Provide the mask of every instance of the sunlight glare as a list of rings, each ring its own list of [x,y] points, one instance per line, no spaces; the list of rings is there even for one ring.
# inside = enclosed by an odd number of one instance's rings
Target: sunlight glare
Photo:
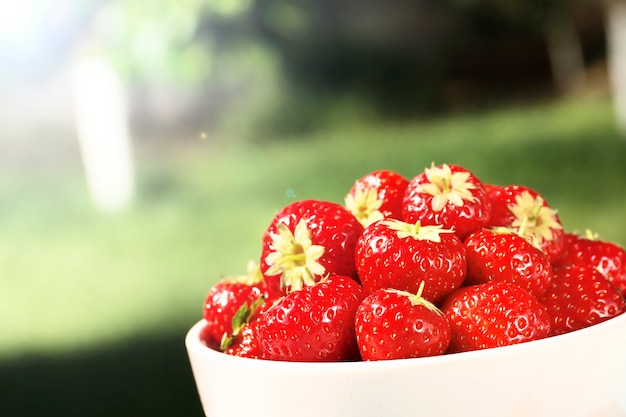
[[[0,36],[5,36],[11,38],[22,38],[28,35],[33,28],[36,16],[34,0],[0,0]]]
[[[118,211],[128,204],[132,197],[134,186],[134,170],[128,121],[128,111],[125,100],[122,84],[116,71],[110,63],[102,57],[93,56],[80,58],[75,62],[72,75],[73,83],[77,129],[89,190],[96,206],[104,211]]]

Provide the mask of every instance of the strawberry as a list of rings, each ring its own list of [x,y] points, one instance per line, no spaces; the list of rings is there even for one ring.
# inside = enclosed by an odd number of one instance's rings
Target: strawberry
[[[490,348],[520,343],[544,338],[550,335],[550,317],[538,299],[520,287],[506,282],[491,281],[487,283],[460,288],[448,297],[442,305],[441,309],[448,319],[451,327],[452,335],[448,352],[459,352]]]
[[[220,350],[220,341],[216,339],[213,335],[213,329],[211,325],[205,324],[201,329],[199,337],[202,343],[206,346],[213,350]]]
[[[264,282],[258,266],[251,262],[248,266],[248,275],[242,276],[223,278],[213,285],[206,296],[203,311],[203,316],[206,321],[206,329],[203,333],[207,343],[217,343],[218,347],[224,336],[232,334],[238,330],[233,328],[233,319],[243,306],[253,310],[252,306],[258,306],[264,302],[267,296]],[[250,315],[253,311],[246,313]]]
[[[354,325],[355,314],[358,306],[366,295],[361,286],[351,278],[346,276],[333,275],[315,284],[287,294],[263,314],[259,319],[259,334],[262,350],[266,358],[273,360],[307,362],[337,361],[356,360],[359,356]]]
[[[510,185],[504,186],[491,185],[487,187],[491,208],[489,226],[495,226],[514,227],[520,235],[528,237],[534,241],[536,246],[540,247],[552,260],[556,259],[563,249],[563,227],[556,210],[552,209],[545,199],[539,193],[532,189],[521,185]]]
[[[465,249],[460,239],[450,230],[437,226],[422,226],[418,220],[414,225],[393,219],[376,222],[365,228],[357,243],[355,255],[356,266],[361,283],[368,293],[383,288],[392,288],[412,293],[416,293],[422,280],[427,285],[422,296],[435,304],[463,283],[466,273],[466,262]]]
[[[450,342],[451,334],[450,326],[445,316],[433,304],[421,297],[424,286],[423,281],[417,294],[391,289],[380,289],[368,295],[357,308],[355,319],[356,336],[362,359],[370,361],[421,357],[438,355],[445,353]]]
[[[475,232],[468,236],[464,242],[467,261],[467,277],[464,283],[470,285],[484,283],[491,281],[500,281],[513,283],[539,297],[548,289],[552,274],[552,269],[550,261],[546,254],[536,247],[525,238],[518,235],[510,229],[498,228],[497,230],[489,229],[484,229]]]
[[[358,179],[345,197],[345,206],[359,221],[364,227],[376,221],[386,218],[402,219],[402,207],[404,194],[409,181],[403,176],[396,172],[388,170],[376,170]]]
[[[596,269],[601,273],[614,285],[618,288],[623,296],[626,296],[626,250],[615,243],[600,239],[598,235],[587,230],[585,237],[574,233],[565,233],[564,240],[564,249],[560,257],[554,261],[554,266],[562,266],[570,264],[577,265],[587,265]]]
[[[419,220],[424,225],[441,225],[445,228],[454,230],[462,241],[468,234],[487,225],[490,211],[487,193],[483,183],[471,172],[461,166],[444,164],[439,166],[433,166],[427,168],[409,182],[403,201],[403,221],[410,223],[414,223]]]
[[[356,269],[354,263],[354,249],[358,238],[363,228],[357,219],[346,209],[337,203],[315,200],[304,200],[291,203],[285,207],[273,218],[262,239],[261,270],[270,289],[270,295],[283,294],[287,291],[296,291],[307,285],[312,285],[326,275],[346,275],[356,278]]]
[[[264,355],[260,343],[258,332],[259,327],[262,321],[258,320],[253,320],[243,325],[239,333],[234,336],[229,346],[224,349],[224,353],[235,356],[259,359],[264,359]]]
[[[556,269],[550,286],[541,299],[545,306],[552,320],[552,334],[559,334],[566,333],[596,324],[623,313],[626,308],[626,302],[618,289],[601,273],[592,267],[583,265],[570,265]]]

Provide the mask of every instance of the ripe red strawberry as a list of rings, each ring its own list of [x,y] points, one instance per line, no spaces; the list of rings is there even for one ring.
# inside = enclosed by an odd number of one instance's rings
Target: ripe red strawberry
[[[559,334],[566,333],[596,324],[623,313],[626,309],[626,302],[617,288],[599,272],[591,266],[577,265],[571,265],[556,269],[549,288],[541,300],[544,304],[552,320],[552,334]]]
[[[475,232],[468,236],[464,242],[466,250],[467,266],[467,277],[464,284],[469,285],[484,283],[491,281],[500,281],[515,284],[539,297],[548,289],[552,275],[552,269],[550,261],[546,254],[532,244],[525,238],[520,236],[509,229],[503,228],[496,229],[485,229]]]
[[[403,176],[396,172],[388,170],[376,170],[358,179],[350,190],[345,198],[345,206],[359,221],[364,227],[376,221],[386,218],[402,219],[402,207],[404,194],[409,181]]]
[[[470,233],[486,226],[488,222],[490,209],[486,190],[483,183],[472,173],[463,167],[445,164],[438,166],[432,165],[411,180],[408,184],[403,203],[403,221],[410,223],[414,223],[419,220],[424,225],[441,225],[448,229],[453,229],[462,240]]]
[[[199,337],[202,343],[211,349],[216,350],[220,350],[220,341],[215,339],[213,335],[213,328],[209,325],[205,324],[201,329]]]
[[[487,187],[491,208],[489,226],[495,226],[514,227],[520,235],[528,237],[534,241],[536,246],[540,247],[552,260],[556,259],[563,249],[563,228],[556,210],[552,209],[547,202],[539,193],[532,189],[521,185],[509,185],[505,186],[490,185]]]
[[[356,271],[354,263],[354,249],[358,238],[363,228],[356,218],[346,209],[337,203],[315,200],[303,200],[292,203],[285,207],[273,218],[262,239],[261,270],[270,289],[270,295],[283,294],[287,291],[296,291],[307,285],[312,285],[326,275],[346,275],[356,278]]]
[[[450,230],[444,229],[440,226],[423,226],[419,223],[411,224],[395,220],[383,220],[372,224],[366,228],[357,242],[355,260],[360,281],[368,293],[385,288],[392,288],[413,293],[417,292],[423,280],[426,286],[422,296],[435,304],[461,285],[466,275],[466,264],[465,249],[460,239]]]
[[[262,322],[259,320],[252,320],[244,325],[239,333],[235,335],[229,346],[224,351],[224,353],[235,356],[259,359],[264,359],[264,355],[260,343],[258,332],[259,326]]]
[[[264,280],[257,265],[249,264],[248,275],[224,278],[217,282],[209,291],[205,299],[203,310],[203,316],[206,321],[206,329],[203,334],[209,344],[211,339],[219,345],[224,335],[230,335],[237,330],[232,327],[233,319],[243,306],[248,306],[251,310],[246,314],[251,315],[252,311],[264,302],[267,296]]]
[[[363,289],[357,282],[346,276],[333,275],[311,286],[306,286],[300,290],[290,292],[263,314],[259,319],[259,333],[261,344],[265,357],[272,360],[307,362],[338,361],[355,360],[359,358],[354,325],[355,312],[365,295]]]
[[[622,295],[626,297],[626,250],[622,247],[612,242],[602,240],[596,235],[589,231],[585,236],[581,236],[574,233],[565,233],[564,240],[564,249],[561,255],[554,263],[555,266],[561,266],[570,264],[575,265],[587,265],[596,269],[606,277],[611,283],[617,287]]]
[[[417,294],[391,289],[380,289],[368,295],[358,307],[355,318],[356,335],[362,359],[371,361],[432,356],[445,353],[450,342],[451,334],[450,326],[446,318],[436,306],[424,299],[421,295],[424,285],[423,281]]]
[[[490,348],[520,343],[544,338],[550,335],[550,318],[543,305],[532,295],[514,284],[492,281],[487,283],[461,288],[449,296],[442,305],[441,309],[448,318],[452,332],[451,342],[448,352],[459,352]]]

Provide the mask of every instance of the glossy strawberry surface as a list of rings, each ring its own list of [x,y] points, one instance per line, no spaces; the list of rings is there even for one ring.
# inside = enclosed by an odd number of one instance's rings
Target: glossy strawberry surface
[[[603,275],[595,269],[589,266],[577,265],[570,265],[556,269],[550,286],[541,300],[544,304],[552,320],[553,334],[559,334],[566,333],[593,325],[609,319],[623,313],[626,308],[626,302],[618,289]]]
[[[244,277],[239,277],[235,278],[225,278],[221,280],[212,287],[207,294],[203,308],[203,316],[207,323],[207,329],[204,336],[209,337],[219,344],[225,333],[229,335],[233,333],[232,322],[233,318],[243,305],[250,305],[263,301],[266,296],[265,291],[264,282],[252,283],[248,282]]]
[[[564,248],[562,255],[553,263],[558,266],[571,265],[586,265],[596,269],[601,273],[614,285],[618,288],[623,296],[626,296],[626,250],[622,247],[612,242],[602,240],[598,237],[590,233],[588,235],[582,236],[575,233],[565,233]]]
[[[444,164],[426,169],[411,180],[408,184],[403,203],[403,221],[413,223],[419,220],[424,225],[441,225],[448,229],[453,229],[462,240],[470,233],[488,225],[490,210],[489,201],[485,187],[481,180],[468,170],[460,166]]]
[[[523,185],[507,185],[503,186],[489,185],[487,189],[491,208],[489,226],[515,227],[518,233],[531,239],[548,255],[551,260],[558,258],[562,252],[564,243],[563,236],[564,232],[562,224],[558,214],[537,191]]]
[[[552,266],[547,255],[524,238],[510,231],[496,231],[488,229],[483,229],[468,236],[464,243],[466,252],[468,271],[465,283],[470,285],[496,281],[509,282],[515,284],[539,297],[548,289],[552,275]]]
[[[387,170],[375,170],[358,179],[349,191],[345,199],[345,207],[365,226],[366,226],[377,220],[386,218],[401,219],[402,217],[403,198],[409,181],[403,176],[395,171]]]
[[[261,322],[258,320],[253,320],[243,326],[239,334],[235,336],[229,347],[224,350],[224,353],[235,356],[259,359],[264,359],[264,354],[260,344],[258,332],[259,326]]]
[[[423,297],[435,304],[461,285],[466,275],[466,262],[465,249],[460,239],[452,232],[437,226],[422,226],[418,223],[413,224],[392,220],[383,220],[366,227],[357,243],[355,258],[359,278],[364,288],[370,293],[378,289],[391,288],[416,294],[421,283],[425,282]]]
[[[346,361],[359,359],[354,323],[356,310],[366,294],[357,282],[347,276],[331,276],[314,285],[305,287],[300,290],[291,292],[285,296],[259,318],[259,333],[261,345],[266,358],[274,360],[304,362]]]
[[[213,330],[211,326],[205,323],[201,330],[199,337],[202,343],[210,349],[220,351],[220,341],[216,339],[213,334]]]
[[[337,203],[317,200],[301,200],[288,205],[275,215],[263,236],[260,268],[273,294],[284,294],[285,290],[297,290],[307,285],[312,285],[324,276],[331,274],[352,276],[356,278],[356,271],[354,263],[354,253],[356,242],[363,228],[356,218],[346,209]]]
[[[435,306],[429,303],[417,294],[413,294],[389,289],[380,289],[367,296],[360,305],[357,310],[355,318],[356,334],[360,352],[363,360],[384,360],[432,356],[445,353],[450,342],[451,332],[447,319]]]
[[[447,317],[451,326],[452,334],[449,352],[460,352],[505,346],[544,338],[550,336],[551,322],[550,317],[541,303],[533,295],[513,284],[493,281],[487,283],[461,288],[450,295],[443,304],[441,309]]]

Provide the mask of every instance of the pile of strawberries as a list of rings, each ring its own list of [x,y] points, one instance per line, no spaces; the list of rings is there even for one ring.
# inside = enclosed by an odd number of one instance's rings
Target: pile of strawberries
[[[247,276],[222,279],[209,290],[204,307],[205,325],[200,336],[207,346],[231,355],[261,359],[287,361],[338,361],[381,360],[430,356],[497,347],[540,339],[581,329],[619,315],[626,310],[626,250],[614,243],[565,231],[556,212],[536,190],[520,185],[499,186],[485,183],[460,165],[433,165],[410,180],[391,170],[378,170],[361,177],[347,193],[344,204],[315,200],[293,201],[274,216],[262,238],[260,259],[249,266]]]

